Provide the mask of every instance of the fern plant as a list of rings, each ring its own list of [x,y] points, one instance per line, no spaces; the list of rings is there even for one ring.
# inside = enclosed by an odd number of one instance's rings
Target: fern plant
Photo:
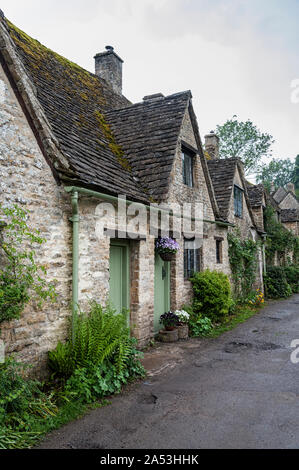
[[[108,306],[104,309],[98,303],[92,303],[90,312],[87,314],[83,312],[79,314],[76,320],[75,329],[74,341],[69,340],[66,344],[59,343],[54,351],[50,351],[48,355],[49,359],[48,363],[51,370],[61,377],[70,377],[76,369],[86,367],[91,363],[95,365],[103,364],[105,360],[110,360],[116,367],[119,372],[123,370],[129,357],[132,352],[132,346],[129,329],[127,325],[127,311],[117,315],[114,310]]]

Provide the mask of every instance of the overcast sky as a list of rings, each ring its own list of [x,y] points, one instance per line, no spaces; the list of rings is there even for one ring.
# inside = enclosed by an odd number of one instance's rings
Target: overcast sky
[[[235,114],[242,120],[249,118],[264,132],[272,134],[276,141],[273,148],[275,157],[294,159],[299,152],[299,104],[291,103],[291,81],[299,78],[299,30],[298,26],[299,10],[299,0],[43,0],[0,0],[0,7],[14,24],[45,45],[89,70],[94,71],[93,55],[98,52],[102,52],[106,45],[112,45],[124,61],[123,76],[124,94],[133,102],[141,101],[144,95],[161,92],[165,95],[190,89],[202,136]]]

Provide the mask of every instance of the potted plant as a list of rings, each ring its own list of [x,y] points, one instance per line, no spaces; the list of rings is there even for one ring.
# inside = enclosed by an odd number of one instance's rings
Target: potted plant
[[[185,310],[177,310],[173,313],[178,317],[179,321],[178,326],[178,335],[179,339],[188,339],[189,335],[189,328],[188,324],[190,316]]]
[[[176,329],[177,325],[178,325],[179,319],[177,315],[170,311],[160,316],[160,323],[162,323],[166,331],[171,331],[175,329]]]
[[[156,249],[163,261],[171,261],[175,254],[178,252],[179,248],[179,244],[173,239],[169,237],[161,237],[163,238],[159,238],[156,242]]]
[[[177,327],[179,320],[178,316],[173,313],[174,312],[169,311],[160,316],[160,323],[162,323],[164,327],[164,330],[161,330],[160,333],[159,337],[161,341],[166,342],[174,342],[178,340],[178,327]]]

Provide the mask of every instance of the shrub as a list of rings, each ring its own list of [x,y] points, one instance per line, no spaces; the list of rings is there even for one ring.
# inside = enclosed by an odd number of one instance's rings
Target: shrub
[[[211,320],[207,317],[201,317],[200,315],[196,317],[198,318],[191,317],[189,321],[189,325],[191,336],[194,337],[204,336],[208,335],[213,328],[213,325]]]
[[[55,416],[57,412],[57,408],[51,397],[46,395],[42,390],[42,383],[36,380],[25,379],[24,366],[18,363],[12,358],[8,358],[5,363],[0,365],[0,448],[19,448],[28,447],[30,443],[34,443],[40,436],[40,429],[47,418]]]
[[[229,313],[229,311],[232,301],[230,283],[227,275],[221,272],[212,271],[206,270],[207,271],[197,273],[190,279],[192,283],[194,295],[193,306],[193,310],[195,314],[207,317],[213,320],[220,320]]]
[[[132,352],[132,343],[127,322],[127,313],[115,314],[115,311],[109,307],[103,309],[99,304],[93,303],[89,314],[83,313],[78,314],[75,326],[75,332],[74,343],[71,339],[65,344],[59,343],[54,351],[50,351],[48,355],[48,363],[50,368],[57,376],[67,378],[77,369],[86,367],[91,363],[97,366],[103,364],[105,360],[109,360],[116,367],[119,372],[125,368],[127,360]]]
[[[272,299],[281,298],[287,298],[292,294],[292,290],[290,286],[287,281],[285,268],[278,266],[267,267],[267,273],[264,277],[266,293],[267,297]]]
[[[286,274],[286,279],[291,288],[293,293],[299,293],[299,265],[290,265],[285,267],[284,266],[285,276]]]

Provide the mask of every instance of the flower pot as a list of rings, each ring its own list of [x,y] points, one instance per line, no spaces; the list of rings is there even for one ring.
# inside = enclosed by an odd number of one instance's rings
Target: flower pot
[[[175,254],[171,253],[159,253],[160,256],[163,261],[171,261],[175,256]]]
[[[169,343],[178,341],[178,330],[176,327],[174,330],[170,331],[164,330],[160,330],[159,335],[159,339],[160,341]]]
[[[178,328],[178,338],[181,339],[185,340],[189,338],[189,328],[187,324],[181,324]]]
[[[176,326],[166,326],[164,327],[166,331],[172,331],[176,329]]]

